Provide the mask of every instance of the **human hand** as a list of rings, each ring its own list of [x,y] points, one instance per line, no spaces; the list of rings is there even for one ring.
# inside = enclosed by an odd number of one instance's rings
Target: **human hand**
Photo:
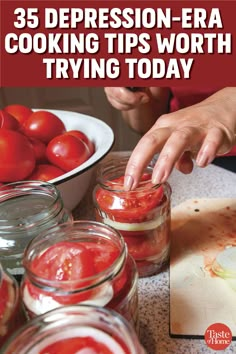
[[[134,92],[125,87],[105,87],[104,90],[108,100],[113,107],[119,110],[124,111],[132,110],[132,109],[136,108],[141,105],[144,104],[148,103],[150,101],[150,97],[148,89],[139,90]]]
[[[206,167],[218,155],[222,155],[228,152],[236,142],[236,88],[224,88],[200,103],[173,113],[163,115],[159,118],[148,132],[142,137],[131,155],[126,168],[125,187],[127,190],[136,188],[140,179],[142,172],[156,153],[161,152],[153,170],[152,181],[154,184],[166,182],[174,167],[185,173],[190,173],[193,168],[193,158],[196,159],[196,164],[200,167]]]

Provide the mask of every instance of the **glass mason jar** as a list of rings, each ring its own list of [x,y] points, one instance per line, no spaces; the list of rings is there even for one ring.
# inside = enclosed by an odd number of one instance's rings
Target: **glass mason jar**
[[[99,167],[97,179],[98,183],[95,187],[93,195],[96,217],[97,221],[107,224],[118,230],[123,236],[128,247],[129,252],[133,257],[137,265],[139,276],[143,277],[156,274],[162,270],[169,260],[170,240],[170,205],[171,189],[168,183],[160,185],[152,185],[151,178],[153,167],[153,162],[148,166],[144,172],[137,188],[131,191],[125,191],[123,186],[125,169],[130,155],[122,154],[121,156],[117,155],[110,159],[105,160]]]
[[[0,261],[6,270],[17,278],[21,277],[24,271],[22,267],[22,256],[25,248],[31,239],[44,229],[56,224],[68,221],[72,221],[72,216],[63,206],[63,202],[59,192],[53,184],[47,182],[35,181],[22,181],[6,184],[0,187]]]
[[[138,316],[137,271],[135,263],[128,253],[124,240],[118,232],[106,225],[91,221],[81,221],[62,224],[51,228],[42,233],[32,240],[26,249],[23,260],[23,264],[26,270],[21,286],[21,293],[25,309],[29,319],[60,306],[85,303],[109,308],[115,310],[122,315],[138,329]]]
[[[8,354],[12,353],[23,354],[30,354],[63,353],[67,354],[82,353],[136,354],[145,354],[145,353],[132,326],[121,316],[113,311],[99,307],[88,305],[77,305],[73,306],[66,306],[55,309],[30,321],[8,341],[3,349],[2,354]]]
[[[11,334],[20,326],[27,320],[23,315],[20,299],[19,290],[18,284],[14,278],[4,270],[0,263],[0,347]]]

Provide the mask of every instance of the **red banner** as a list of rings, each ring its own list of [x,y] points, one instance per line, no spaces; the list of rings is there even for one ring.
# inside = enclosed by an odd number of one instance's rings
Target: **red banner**
[[[171,81],[171,86],[236,86],[235,21],[232,14],[236,13],[236,1],[209,1],[205,2],[193,1],[89,1],[31,1],[1,1],[1,86],[9,87],[48,86],[169,86]]]

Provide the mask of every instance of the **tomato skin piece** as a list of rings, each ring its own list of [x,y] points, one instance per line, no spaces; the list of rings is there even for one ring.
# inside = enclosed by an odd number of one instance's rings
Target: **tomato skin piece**
[[[115,262],[119,257],[120,252],[119,249],[112,244],[108,243],[100,243],[102,244],[94,243],[89,243],[83,242],[83,245],[91,252],[93,260],[95,272],[97,274],[102,272],[105,270]]]
[[[35,180],[46,181],[46,182],[50,180],[58,177],[64,174],[64,171],[63,171],[59,168],[53,165],[49,164],[37,164],[31,175],[28,178],[28,180]]]
[[[86,143],[88,147],[90,152],[90,156],[92,156],[93,155],[95,151],[95,147],[94,143],[90,140],[86,134],[81,131],[77,130],[69,130],[71,131],[67,131],[65,134],[71,135],[76,137],[80,139],[85,142],[85,145]]]
[[[65,132],[65,126],[63,122],[54,114],[50,112],[41,110],[32,113],[25,121],[23,125],[24,133],[30,137],[36,138],[40,140],[46,144],[55,137]]]
[[[93,264],[93,259],[92,254],[89,249],[88,249],[81,244],[66,241],[62,241],[48,248],[45,252],[34,259],[31,264],[30,268],[32,272],[38,276],[51,280],[67,281],[68,280],[80,280],[87,277],[94,275],[95,272]]]
[[[46,153],[47,159],[54,165],[60,168],[66,172],[70,171],[79,166],[83,163],[89,158],[90,154],[89,150],[86,144],[82,140],[70,135],[63,134],[58,136],[51,140],[47,146]]]
[[[13,182],[23,180],[29,176],[32,172],[34,168],[36,163],[34,150],[29,140],[24,135],[19,132],[11,130],[5,129],[0,129],[0,182]]]
[[[4,111],[8,112],[10,114],[18,120],[20,124],[24,124],[22,123],[34,112],[30,108],[24,105],[18,104],[12,104],[4,107]]]
[[[3,110],[0,110],[0,128],[8,129],[13,130],[18,130],[20,126],[20,124],[16,118],[9,113]]]

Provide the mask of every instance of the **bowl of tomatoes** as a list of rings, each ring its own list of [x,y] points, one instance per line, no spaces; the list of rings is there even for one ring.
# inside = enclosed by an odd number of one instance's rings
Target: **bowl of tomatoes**
[[[50,182],[56,185],[60,192],[66,208],[72,210],[77,206],[85,194],[89,186],[94,166],[105,157],[112,147],[114,142],[114,134],[112,130],[106,123],[99,119],[94,117],[75,112],[50,109],[32,109],[23,105],[17,104],[13,104],[5,107],[0,111],[0,185],[2,184],[26,180],[37,180]]]

